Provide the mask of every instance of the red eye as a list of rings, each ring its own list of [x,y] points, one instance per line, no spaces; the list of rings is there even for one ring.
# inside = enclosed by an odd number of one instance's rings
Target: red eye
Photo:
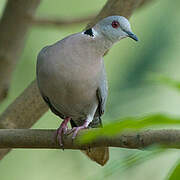
[[[120,25],[118,21],[113,21],[111,25],[112,25],[113,28],[118,28]]]

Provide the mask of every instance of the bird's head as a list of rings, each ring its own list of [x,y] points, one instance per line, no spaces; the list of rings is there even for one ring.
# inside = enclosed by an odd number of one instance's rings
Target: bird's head
[[[108,17],[107,17],[98,22],[93,28],[96,33],[100,35],[103,35],[105,39],[106,38],[110,40],[110,41],[114,43],[120,40],[121,39],[128,37],[132,38],[133,40],[138,41],[138,39],[136,35],[132,32],[131,27],[129,22],[125,17],[121,16],[110,16]]]

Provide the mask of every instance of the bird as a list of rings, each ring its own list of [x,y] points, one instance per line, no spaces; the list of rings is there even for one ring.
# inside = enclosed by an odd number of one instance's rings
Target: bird
[[[63,141],[62,136],[65,134],[73,133],[72,139],[76,138],[79,131],[83,129],[90,128],[102,127],[101,117],[104,113],[108,92],[108,88],[103,56],[113,45],[122,39],[128,37],[138,42],[137,36],[132,32],[130,22],[124,17],[115,15],[113,16],[109,16],[99,21],[91,28],[68,36],[63,39],[43,48],[39,53],[37,57],[37,64],[36,68],[37,82],[41,95],[53,113],[60,117],[63,121],[62,122],[57,130],[57,136],[60,146],[63,146]],[[101,165],[105,165],[109,158],[109,147],[98,147],[96,148],[90,148],[89,150],[83,151],[90,159]],[[68,132],[68,122],[70,122],[72,129]]]

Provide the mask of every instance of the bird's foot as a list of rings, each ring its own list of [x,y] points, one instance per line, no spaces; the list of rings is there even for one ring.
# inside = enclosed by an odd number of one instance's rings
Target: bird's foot
[[[89,123],[88,121],[84,121],[86,122],[81,126],[77,127],[73,127],[69,132],[68,130],[68,134],[69,134],[73,133],[72,138],[74,140],[80,130],[85,129],[88,127]]]
[[[69,118],[65,118],[58,129],[57,130],[57,136],[59,143],[60,146],[62,147],[63,146],[62,139],[63,134],[66,134],[68,129],[67,125],[71,118],[67,117]]]

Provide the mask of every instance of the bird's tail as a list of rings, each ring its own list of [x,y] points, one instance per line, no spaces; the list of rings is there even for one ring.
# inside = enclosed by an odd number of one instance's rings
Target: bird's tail
[[[109,148],[107,147],[97,147],[93,148],[89,148],[88,150],[80,150],[93,161],[94,161],[99,164],[103,166],[106,164],[109,159]],[[100,117],[95,117],[92,122],[89,126],[92,128],[98,127],[102,127],[102,125]],[[77,125],[73,122],[73,121],[72,119],[71,122],[71,126],[73,127]]]
[[[91,148],[88,150],[82,150],[82,152],[86,155],[92,160],[101,165],[104,166],[109,159],[109,148],[107,147],[99,147],[95,148]]]

